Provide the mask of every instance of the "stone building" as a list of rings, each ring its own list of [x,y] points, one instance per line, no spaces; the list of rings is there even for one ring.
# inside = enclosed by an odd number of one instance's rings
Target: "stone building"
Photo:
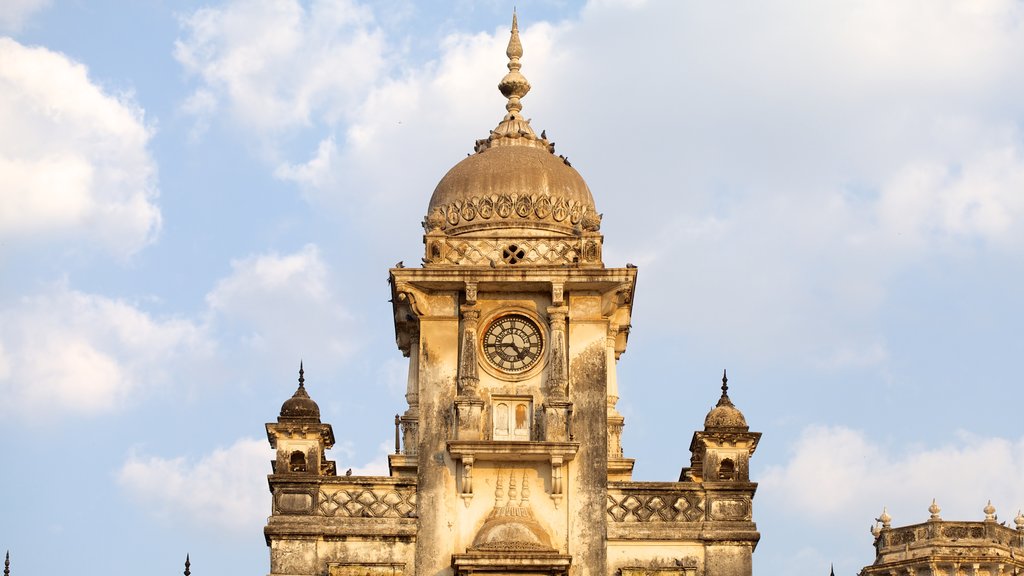
[[[941,509],[934,500],[929,508],[930,518],[924,523],[893,528],[891,524],[892,519],[885,509],[872,528],[876,557],[873,564],[862,569],[859,576],[1007,576],[1024,574],[1024,516],[1019,512],[1014,520],[1015,528],[1011,528],[998,521],[990,501],[983,510],[985,515],[983,521],[945,521],[940,516]]]
[[[749,479],[749,460],[760,439],[730,400],[724,375],[721,397],[689,444],[693,456],[676,481],[638,482],[632,479],[633,463],[622,451],[616,363],[627,348],[637,269],[605,267],[602,258],[601,218],[587,184],[543,132],[538,136],[520,112],[530,85],[520,71],[522,48],[513,16],[507,73],[498,85],[507,102],[504,119],[437,183],[423,221],[425,250],[422,267],[389,270],[397,346],[409,360],[407,408],[396,420],[396,448],[387,477],[340,475],[325,455],[335,438],[307,392],[301,367],[298,388],[266,430],[276,455],[269,481],[274,510],[265,529],[273,575],[388,576],[436,576],[485,574],[742,576],[751,574],[751,555],[760,537],[751,515],[756,484]]]

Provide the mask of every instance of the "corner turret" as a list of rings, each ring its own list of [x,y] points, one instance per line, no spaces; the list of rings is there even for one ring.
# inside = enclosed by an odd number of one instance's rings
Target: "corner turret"
[[[272,448],[277,450],[276,458],[273,464],[273,474],[311,474],[325,476],[337,475],[335,462],[326,460],[324,452],[334,446],[335,440],[332,428],[329,424],[321,424],[319,407],[312,399],[304,388],[304,369],[300,361],[298,388],[292,396],[284,402],[276,423],[267,423],[266,428],[268,440]]]

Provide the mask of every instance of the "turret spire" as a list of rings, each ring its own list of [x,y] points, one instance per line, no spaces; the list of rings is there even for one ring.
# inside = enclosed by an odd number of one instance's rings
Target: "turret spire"
[[[728,385],[727,370],[723,369],[722,383],[721,387],[722,391],[722,394],[716,406],[733,406],[731,400],[728,395]]]
[[[500,91],[508,100],[506,107],[507,113],[504,120],[513,120],[522,109],[521,99],[528,93],[531,87],[528,81],[519,71],[521,67],[520,59],[523,54],[523,48],[520,40],[517,21],[517,16],[514,10],[510,38],[506,52],[509,62],[507,66],[509,71],[498,85]]]

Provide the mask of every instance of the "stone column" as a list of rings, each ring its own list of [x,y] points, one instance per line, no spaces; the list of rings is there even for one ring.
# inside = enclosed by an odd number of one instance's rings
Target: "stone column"
[[[618,334],[618,325],[610,320],[608,327],[606,341],[606,353],[605,357],[607,378],[607,401],[608,439],[608,458],[621,458],[623,454],[621,442],[621,437],[624,424],[624,419],[618,411],[616,406],[618,399],[617,370],[615,352],[616,341]]]
[[[406,398],[409,407],[401,419],[403,452],[408,455],[416,455],[419,440],[418,433],[419,405],[420,340],[418,327],[412,327],[409,332],[409,365]]]

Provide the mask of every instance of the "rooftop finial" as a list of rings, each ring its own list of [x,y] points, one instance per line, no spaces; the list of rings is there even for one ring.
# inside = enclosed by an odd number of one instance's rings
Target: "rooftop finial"
[[[188,553],[186,556],[185,565],[184,576],[190,576],[190,558]]]
[[[521,67],[519,60],[523,54],[523,49],[520,41],[517,20],[517,15],[514,9],[511,31],[511,35],[506,52],[509,62],[507,66],[509,71],[498,85],[500,91],[508,100],[506,107],[507,112],[506,119],[513,119],[522,109],[521,99],[528,93],[531,87],[528,81],[519,71]]]
[[[727,371],[723,368],[722,387],[721,385],[722,394],[716,406],[733,406],[731,400],[728,395],[728,384]]]
[[[304,373],[303,362],[304,361],[300,360],[299,379],[298,378],[299,386],[300,388],[304,388]]]
[[[875,520],[882,523],[882,527],[887,529],[891,528],[891,524],[892,518],[888,513],[886,507],[883,507],[883,513]]]
[[[6,553],[5,557],[4,568],[4,573],[3,571],[4,576],[10,576],[10,571],[9,566],[10,568],[9,549]]]

